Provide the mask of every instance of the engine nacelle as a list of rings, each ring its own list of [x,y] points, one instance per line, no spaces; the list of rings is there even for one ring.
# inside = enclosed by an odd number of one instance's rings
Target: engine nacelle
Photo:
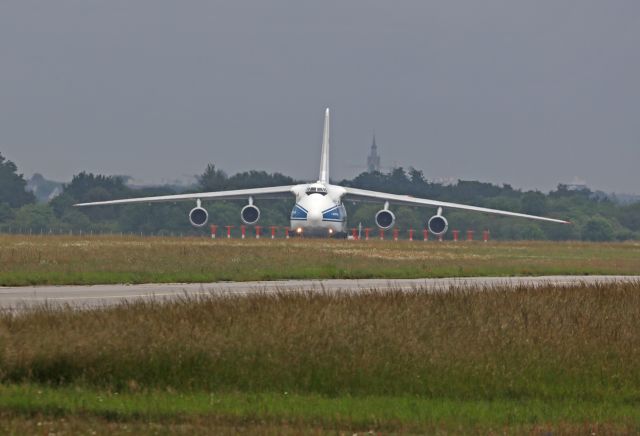
[[[243,207],[240,214],[242,222],[249,225],[255,224],[259,220],[260,216],[260,212],[259,208],[252,204],[250,204]]]
[[[386,230],[392,227],[395,223],[395,216],[390,210],[384,209],[377,212],[375,216],[375,222],[377,226],[381,229]]]
[[[440,215],[435,215],[428,220],[427,226],[429,231],[434,235],[438,236],[442,235],[447,232],[448,226],[448,222],[444,216]]]
[[[195,227],[202,227],[206,225],[208,221],[208,214],[207,210],[199,206],[193,208],[189,213],[189,220],[191,224]]]

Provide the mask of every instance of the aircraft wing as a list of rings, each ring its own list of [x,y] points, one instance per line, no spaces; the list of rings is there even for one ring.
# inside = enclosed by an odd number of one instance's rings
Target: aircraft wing
[[[570,224],[570,222],[563,220],[526,214],[512,212],[500,210],[454,203],[418,198],[406,195],[390,194],[367,190],[347,187],[342,187],[345,191],[345,195],[349,201],[388,201],[389,203],[408,206],[430,206],[446,208],[466,210],[499,215],[524,218],[536,220],[566,224]]]
[[[209,192],[171,195],[134,198],[74,204],[79,207],[102,205],[134,204],[140,203],[174,202],[192,200],[224,200],[247,199],[252,196],[255,199],[267,199],[290,198],[293,194],[292,189],[294,185],[284,186],[258,188]]]

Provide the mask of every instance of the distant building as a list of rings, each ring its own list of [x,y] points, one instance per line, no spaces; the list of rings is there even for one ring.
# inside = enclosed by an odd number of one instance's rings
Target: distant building
[[[373,140],[370,153],[367,159],[367,168],[369,172],[380,172],[380,157],[377,151],[377,147],[376,143],[375,134],[373,136]]]
[[[587,183],[587,182],[576,176],[575,175],[572,182],[567,184],[566,185],[566,189],[570,191],[576,191],[589,190]]]
[[[589,190],[588,186],[585,184],[579,184],[571,183],[573,184],[568,184],[566,185],[566,189],[570,191],[576,191]]]

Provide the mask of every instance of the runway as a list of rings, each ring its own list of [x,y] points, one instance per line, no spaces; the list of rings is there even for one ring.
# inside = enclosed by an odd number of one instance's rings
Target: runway
[[[301,280],[279,281],[203,283],[187,284],[151,284],[129,285],[123,284],[84,286],[45,286],[23,287],[0,287],[0,310],[11,311],[24,309],[45,304],[56,306],[71,306],[77,308],[90,308],[117,304],[122,302],[143,299],[168,300],[182,296],[214,295],[245,295],[253,293],[266,293],[308,291],[343,292],[354,293],[376,290],[420,290],[426,292],[445,291],[452,287],[467,288],[502,286],[516,287],[521,285],[538,286],[551,284],[557,286],[566,286],[584,283],[589,284],[619,282],[640,282],[640,276],[545,276],[541,277],[488,277],[419,279]]]

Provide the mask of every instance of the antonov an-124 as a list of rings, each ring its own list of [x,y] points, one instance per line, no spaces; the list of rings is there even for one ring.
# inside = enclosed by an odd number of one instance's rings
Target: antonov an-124
[[[189,213],[188,217],[191,224],[196,227],[206,226],[209,217],[206,209],[202,207],[202,201],[217,200],[246,200],[247,204],[240,211],[241,220],[248,225],[255,225],[260,219],[260,210],[253,201],[267,199],[295,198],[295,204],[290,215],[290,225],[293,232],[306,236],[335,237],[347,237],[347,214],[344,205],[344,201],[365,202],[379,202],[382,208],[375,214],[375,223],[381,229],[386,230],[392,228],[395,222],[395,216],[389,205],[426,206],[437,208],[437,212],[425,223],[429,232],[437,236],[443,235],[448,229],[448,222],[443,213],[443,209],[458,209],[555,223],[570,224],[563,220],[494,209],[386,193],[335,185],[330,183],[329,174],[329,151],[330,115],[328,107],[325,114],[319,176],[316,182],[296,185],[197,193],[125,199],[76,204],[78,206],[117,205],[121,204],[190,201],[195,201],[196,205]]]

